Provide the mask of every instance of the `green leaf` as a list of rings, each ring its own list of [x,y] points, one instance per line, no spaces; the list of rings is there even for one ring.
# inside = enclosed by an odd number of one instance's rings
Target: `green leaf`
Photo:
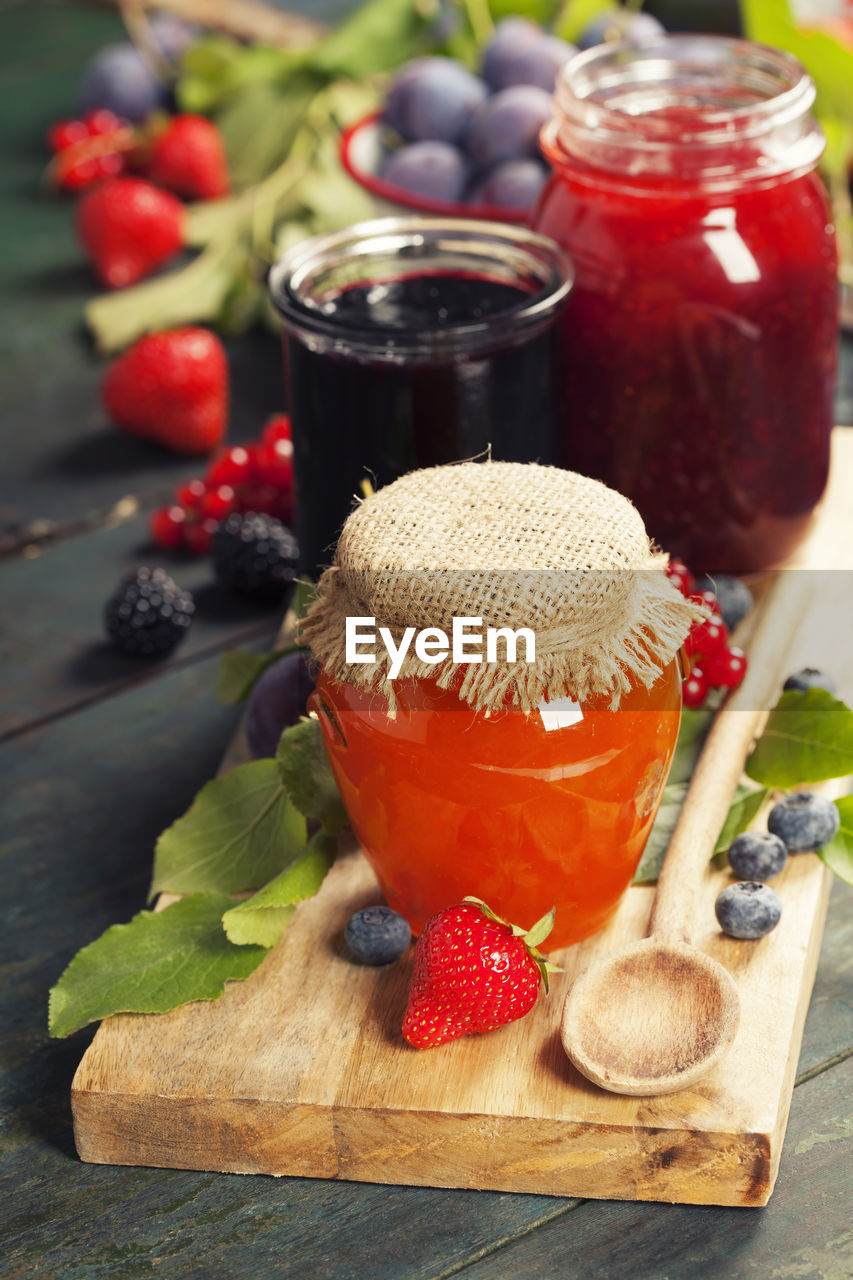
[[[668,783],[664,790],[661,804],[632,883],[637,884],[656,883],[674,829],[688,790],[688,782]]]
[[[555,907],[551,909],[547,914],[533,924],[530,929],[523,935],[525,943],[532,948],[538,948],[550,934],[553,928],[555,917]]]
[[[190,893],[200,891],[236,893],[258,889],[295,859],[304,846],[307,833],[304,818],[288,797],[277,763],[269,758],[244,764],[205,784],[188,811],[158,837],[150,895],[160,892]]]
[[[235,41],[219,35],[196,41],[182,56],[180,74],[175,89],[179,107],[183,112],[206,113],[229,91],[231,69],[241,54],[241,46]]]
[[[288,51],[264,45],[247,46],[225,36],[213,36],[197,42],[183,55],[176,93],[181,111],[209,113],[238,92],[243,86],[271,80],[282,80],[296,70],[304,61],[305,51]]]
[[[751,39],[786,50],[799,59],[814,80],[817,89],[816,114],[824,121],[829,119],[848,120],[853,116],[853,50],[825,30],[807,29],[797,25],[788,0],[741,0],[740,5],[745,34]],[[837,172],[838,156],[830,155],[833,172]]]
[[[306,110],[321,86],[321,81],[316,76],[300,71],[288,80],[286,86],[267,80],[250,83],[224,102],[214,119],[225,141],[231,179],[238,190],[263,180],[279,165],[287,154],[303,122]]]
[[[549,26],[556,21],[566,5],[556,5],[553,0],[490,0],[489,6],[495,23],[508,16],[524,16],[544,26]],[[609,0],[606,7],[612,8],[612,0]]]
[[[737,836],[747,830],[758,813],[768,794],[765,788],[754,788],[750,786],[739,785],[714,849],[714,854],[726,851]]]
[[[242,238],[227,236],[221,241],[213,241],[189,266],[134,286],[97,297],[86,306],[84,316],[99,353],[110,354],[120,350],[144,334],[187,324],[216,321],[225,301],[235,284],[248,269],[249,250]]]
[[[298,195],[301,207],[309,217],[313,235],[341,229],[356,222],[367,220],[375,214],[375,205],[372,196],[346,173],[336,161],[334,165],[322,168],[314,167],[299,184]]]
[[[845,776],[853,772],[853,711],[825,690],[814,688],[804,691],[785,691],[768,719],[763,733],[746,763],[746,773],[754,780],[769,788],[786,788]]]
[[[818,855],[837,876],[849,884],[853,884],[853,796],[846,796],[835,801],[840,814],[841,824],[839,831],[830,843],[817,851]]]
[[[684,709],[674,756],[668,780],[669,785],[688,782],[692,776],[714,718],[715,711],[707,709]]]
[[[264,672],[282,658],[292,653],[302,651],[301,647],[293,645],[282,649],[260,654],[244,650],[229,650],[222,653],[216,692],[217,701],[223,705],[234,705],[248,698],[256,682]]]
[[[263,947],[236,947],[222,932],[221,917],[233,900],[220,895],[197,894],[185,898],[160,912],[141,911],[127,924],[113,926],[74,957],[49,995],[49,1028],[51,1036],[64,1037],[90,1023],[118,1013],[162,1013],[190,1001],[215,999],[222,994],[226,981],[246,979],[267,955]]]
[[[555,34],[571,43],[576,43],[584,29],[598,16],[615,8],[612,0],[566,0],[566,3],[562,5],[555,24]]]
[[[230,941],[238,945],[257,945],[269,947],[276,943],[295,909],[295,905],[316,893],[334,860],[337,846],[335,839],[320,830],[314,836],[300,857],[251,898],[227,910],[222,918],[222,924]]]
[[[184,243],[189,247],[202,248],[213,241],[222,241],[230,234],[237,234],[246,215],[246,207],[245,196],[228,196],[215,200],[199,201],[185,206],[184,213],[183,233]]]
[[[306,615],[308,608],[315,598],[317,589],[316,584],[310,578],[298,578],[294,585],[289,607],[289,611],[292,615],[295,621],[299,621]]]
[[[411,0],[367,0],[313,49],[308,56],[307,65],[333,79],[343,77],[359,80],[380,72],[394,69],[427,46],[429,20]]]
[[[651,884],[657,881],[672,835],[687,794],[689,781],[668,784],[664,790],[661,804],[632,884]],[[767,795],[765,788],[757,789],[741,785],[737,790],[714,849],[714,855],[727,849],[735,836],[747,829],[759,810]]]
[[[349,822],[337,789],[325,749],[319,722],[316,718],[303,718],[299,723],[285,730],[278,745],[276,763],[282,780],[296,808],[307,817],[319,820],[329,835],[337,835]]]

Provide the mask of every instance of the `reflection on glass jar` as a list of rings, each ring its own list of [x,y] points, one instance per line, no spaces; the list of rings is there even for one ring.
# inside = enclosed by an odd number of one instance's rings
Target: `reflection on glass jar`
[[[744,572],[778,564],[801,542],[827,481],[836,364],[838,295],[835,241],[824,187],[814,171],[824,140],[811,116],[814,84],[790,55],[734,39],[683,36],[636,49],[606,45],[571,60],[558,82],[555,117],[542,142],[555,172],[538,207],[535,226],[567,248],[575,263],[576,281],[564,320],[563,363],[568,382],[561,462],[616,487],[636,502],[653,538],[698,570]]]
[[[565,946],[591,934],[608,920],[632,879],[652,826],[675,748],[681,712],[681,680],[677,661],[672,661],[651,688],[634,687],[616,711],[608,709],[609,695],[584,705],[582,718],[564,728],[546,728],[542,713],[507,710],[487,718],[429,682],[413,680],[397,684],[397,716],[392,720],[375,696],[321,676],[311,706],[319,715],[332,769],[354,829],[391,907],[404,913],[417,932],[432,914],[471,893],[484,899],[495,910],[527,927],[556,905],[556,922],[548,947]]]

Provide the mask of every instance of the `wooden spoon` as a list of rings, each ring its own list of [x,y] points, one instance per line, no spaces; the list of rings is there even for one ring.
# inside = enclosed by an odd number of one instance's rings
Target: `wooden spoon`
[[[671,839],[654,898],[647,938],[579,977],[567,995],[562,1022],[562,1040],[569,1058],[584,1076],[608,1091],[632,1095],[658,1095],[686,1089],[713,1067],[729,1047],[739,1026],[740,1004],[736,985],[728,972],[715,960],[691,945],[694,899],[711,857],[751,745],[777,691],[782,666],[811,593],[809,573],[790,571],[780,574],[770,592],[750,644],[750,662],[746,678],[715,718]]]

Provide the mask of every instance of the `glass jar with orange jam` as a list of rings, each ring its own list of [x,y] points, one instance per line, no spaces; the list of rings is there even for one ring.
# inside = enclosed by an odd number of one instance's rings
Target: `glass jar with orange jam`
[[[673,660],[650,689],[635,686],[614,712],[601,697],[582,706],[583,718],[564,728],[547,729],[543,715],[509,708],[487,717],[471,709],[452,691],[436,690],[428,681],[410,680],[397,690],[397,716],[391,721],[372,695],[321,675],[313,704],[321,722],[333,772],[356,835],[377,876],[389,906],[405,915],[416,932],[439,909],[472,893],[526,926],[557,906],[550,947],[566,946],[598,930],[612,914],[634,875],[657,811],[679,729],[682,676]]]
[[[675,748],[681,713],[681,679],[677,653],[694,611],[649,561],[650,548],[640,518],[628,501],[594,481],[554,468],[504,463],[467,464],[413,473],[371,497],[349,518],[304,630],[321,668],[312,706],[319,718],[332,769],[354,830],[391,907],[406,916],[416,933],[435,912],[472,894],[526,928],[556,905],[551,947],[563,947],[593,933],[612,915],[634,874],[655,818]],[[348,661],[342,641],[347,618],[387,626],[398,646],[406,626],[450,630],[451,614],[506,624],[508,612],[514,627],[529,626],[536,638],[536,664],[520,662],[524,645],[494,663],[454,663],[452,651],[425,664],[411,648],[395,680],[377,643],[373,661]]]

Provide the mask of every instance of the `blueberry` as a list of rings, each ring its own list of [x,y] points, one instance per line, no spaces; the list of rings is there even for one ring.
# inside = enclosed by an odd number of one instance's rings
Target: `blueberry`
[[[453,143],[460,139],[467,127],[471,113],[488,97],[485,83],[452,58],[429,57],[418,59],[404,67],[389,91],[385,106],[385,119],[408,141],[438,141]]]
[[[815,668],[807,667],[790,675],[784,682],[783,690],[805,691],[811,688],[821,688],[834,695],[836,691],[836,684],[832,677]]]
[[[500,163],[507,160],[539,156],[539,132],[552,115],[551,98],[543,89],[527,85],[519,85],[498,92],[478,109],[472,118],[464,140],[467,151],[478,164],[486,166]]]
[[[491,170],[471,188],[468,198],[474,202],[508,208],[527,209],[534,204],[548,176],[548,171],[542,162],[532,159],[517,159],[504,162]]]
[[[578,46],[582,51],[606,42],[621,41],[637,46],[655,41],[666,33],[662,24],[650,14],[615,8],[602,14],[591,22],[583,31],[578,41]]]
[[[754,881],[765,881],[780,873],[786,865],[788,856],[787,849],[784,843],[778,836],[771,833],[761,833],[748,831],[736,837],[728,850],[729,863],[736,874],[741,878]]]
[[[306,714],[306,703],[315,686],[306,657],[302,652],[283,656],[264,671],[252,689],[247,706],[245,724],[247,741],[253,758],[274,757],[282,732]]]
[[[508,19],[496,28],[496,35],[485,51],[482,66],[482,75],[492,89],[498,91],[517,85],[536,86],[550,93],[554,88],[556,77],[561,68],[576,52],[574,47],[557,37],[545,33],[534,24],[522,19]]]
[[[140,122],[155,109],[164,105],[168,98],[168,88],[156,77],[135,47],[129,41],[109,45],[100,50],[87,65],[80,82],[77,99],[77,110],[80,115],[96,109],[107,109],[132,122]]]
[[[412,194],[436,200],[455,201],[461,198],[468,178],[469,166],[461,152],[449,143],[437,141],[423,141],[405,145],[389,155],[380,170],[380,176],[383,180]]]
[[[768,830],[779,837],[784,843],[790,853],[820,849],[836,835],[840,826],[840,815],[837,807],[832,801],[813,793],[798,792],[788,794],[772,808],[768,817]]]
[[[375,905],[363,909],[353,914],[346,925],[345,940],[354,959],[365,965],[382,965],[390,963],[399,958],[407,948],[411,940],[411,929],[405,918],[385,905]]]
[[[729,631],[733,631],[754,606],[754,599],[747,585],[739,579],[723,574],[717,575],[706,575],[697,582],[696,591],[709,590],[714,591],[717,597],[718,609]]]
[[[722,930],[731,937],[747,940],[757,939],[767,934],[777,925],[781,915],[782,904],[778,894],[766,884],[750,881],[741,881],[728,886],[718,895],[715,906],[716,916]]]

